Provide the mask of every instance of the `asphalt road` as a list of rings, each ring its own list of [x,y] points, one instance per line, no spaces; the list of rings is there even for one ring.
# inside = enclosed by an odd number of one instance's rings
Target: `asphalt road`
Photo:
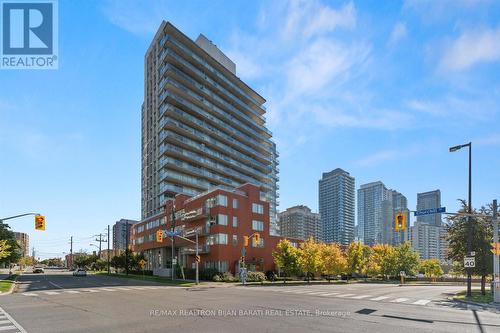
[[[372,284],[252,287],[232,286],[202,286],[190,288],[174,287],[148,282],[103,276],[73,277],[68,272],[47,272],[43,275],[26,274],[21,277],[19,288],[14,294],[0,296],[0,331],[5,332],[173,332],[399,332],[500,332],[500,314],[473,308],[468,309],[446,301],[447,295],[464,287],[434,286],[400,287],[394,285]],[[12,326],[11,330],[1,328]]]

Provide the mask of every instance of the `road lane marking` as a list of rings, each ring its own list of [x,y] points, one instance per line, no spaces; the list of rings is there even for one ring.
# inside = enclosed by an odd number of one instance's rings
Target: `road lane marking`
[[[324,293],[326,294],[322,294],[322,296],[330,296],[337,295],[340,293]]]
[[[10,321],[8,320],[0,320],[0,324],[10,323]],[[2,317],[1,319],[3,319]]]
[[[340,295],[335,296],[337,297],[348,297],[355,296],[355,294],[342,294]]]
[[[126,288],[122,287],[115,287],[112,289],[119,290],[130,291],[131,289]]]
[[[105,288],[100,288],[100,290],[109,291],[114,292],[112,291],[117,291],[115,289]]]
[[[13,325],[8,325],[10,326],[0,326],[0,331],[9,330],[18,329],[17,327]]]
[[[24,296],[39,296],[37,294],[28,292],[23,293]]]
[[[79,294],[80,292],[81,291],[71,290],[64,290],[65,293],[75,294]]]
[[[317,292],[311,292],[305,293],[308,295],[316,295],[325,293],[323,292],[319,292],[315,291]]]
[[[51,295],[58,295],[59,293],[60,292],[48,291],[43,291],[44,294]]]
[[[359,295],[351,298],[356,299],[361,299],[369,297],[372,297],[372,295]]]
[[[431,300],[421,299],[422,300],[417,300],[417,301],[412,303],[412,304],[417,305],[425,305],[429,303],[430,301],[431,303]]]
[[[397,299],[390,301],[394,303],[399,303],[404,302],[410,300],[407,298],[397,298]]]
[[[27,333],[25,329],[19,324],[5,311],[0,307],[0,313],[4,314],[13,325],[14,326],[5,326],[0,328],[0,330],[11,330],[16,328],[18,329],[20,333]]]
[[[101,291],[100,290],[90,289],[84,289],[84,291],[92,293],[96,293]]]
[[[372,301],[378,301],[383,300],[389,298],[388,296],[380,296],[375,298],[369,299]]]

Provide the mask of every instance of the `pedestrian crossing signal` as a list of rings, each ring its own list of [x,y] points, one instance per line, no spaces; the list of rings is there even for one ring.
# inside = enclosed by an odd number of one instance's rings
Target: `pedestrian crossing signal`
[[[163,240],[163,232],[162,230],[158,230],[156,233],[156,241],[158,242],[162,242]]]
[[[395,217],[395,225],[394,230],[397,231],[402,231],[406,230],[406,214],[402,213],[397,213]]]
[[[201,260],[200,256],[198,255],[195,256],[195,261],[199,263]]]
[[[40,230],[45,231],[45,217],[41,215],[36,215],[35,218],[35,230]]]

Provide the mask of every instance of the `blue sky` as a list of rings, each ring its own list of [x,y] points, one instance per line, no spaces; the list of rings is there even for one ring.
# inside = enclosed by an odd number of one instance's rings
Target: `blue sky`
[[[392,1],[212,1],[208,2],[144,1],[115,0],[111,1],[59,1],[59,69],[54,71],[0,71],[0,213],[1,217],[37,210],[47,215],[47,231],[34,233],[31,217],[12,221],[13,230],[28,232],[41,258],[69,251],[69,235],[76,237],[75,249],[90,249],[91,237],[119,218],[140,218],[140,108],[143,97],[143,56],[162,19],[169,20],[194,40],[202,32],[236,62],[238,75],[266,98],[268,126],[274,133],[280,155],[280,209],[303,203],[317,210],[317,186],[321,173],[341,166],[356,178],[356,187],[367,182],[378,180],[406,195],[411,209],[416,205],[416,193],[440,188],[447,210],[457,210],[456,198],[465,198],[467,191],[467,152],[448,153],[449,146],[473,141],[473,203],[480,206],[500,196],[500,3],[492,0]]]

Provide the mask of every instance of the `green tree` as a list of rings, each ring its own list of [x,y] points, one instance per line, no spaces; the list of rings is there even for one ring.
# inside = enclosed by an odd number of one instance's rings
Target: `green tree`
[[[319,244],[320,254],[320,273],[330,276],[337,276],[342,274],[347,271],[347,260],[345,255],[340,247],[337,243],[326,244],[322,243],[324,244]]]
[[[472,248],[475,253],[475,268],[472,269],[472,273],[481,276],[481,291],[484,296],[486,292],[485,288],[487,276],[492,273],[493,260],[491,250],[491,240],[493,236],[492,224],[489,220],[483,217],[471,217],[472,230],[469,230],[469,226],[468,217],[464,216],[452,216],[447,218],[448,222],[446,228],[448,235],[447,239],[449,243],[449,247],[448,258],[463,264],[463,260],[467,253],[467,240],[470,232],[472,235]],[[473,214],[491,215],[491,208],[481,207],[480,211],[473,210]],[[465,201],[461,199],[462,207],[459,212],[463,213],[468,211],[467,205]]]
[[[442,275],[443,271],[439,262],[439,260],[435,259],[428,259],[426,260],[422,260],[420,264],[420,269],[426,277],[435,278]]]
[[[27,256],[20,258],[18,262],[21,267],[32,266],[33,266],[33,258],[30,256]]]
[[[14,233],[10,229],[9,225],[4,223],[0,222],[0,240],[5,242],[5,244],[9,246],[8,252],[3,253],[8,255],[0,257],[0,264],[7,263],[16,263],[20,260],[21,256],[20,247],[15,238]]]
[[[11,253],[11,246],[8,241],[9,240],[4,239],[2,240],[0,240],[0,259],[3,259],[9,257]]]
[[[457,261],[453,261],[451,271],[450,269],[450,274],[454,277],[456,278],[464,275],[465,270],[462,263]]]
[[[275,264],[279,268],[281,273],[285,278],[284,282],[286,282],[286,277],[292,276],[298,273],[298,249],[293,246],[287,239],[282,239],[277,245],[275,251],[272,253]]]
[[[381,275],[387,279],[391,276],[395,275],[397,260],[396,256],[396,252],[395,248],[389,245],[385,244],[377,244],[372,247],[372,252],[370,256],[368,261],[369,273],[377,275]]]
[[[367,270],[367,264],[371,251],[369,247],[365,245],[360,242],[354,242],[349,245],[347,252],[347,271],[350,276],[353,276],[353,274],[366,274]]]
[[[410,242],[405,242],[395,248],[395,261],[394,270],[391,275],[398,276],[399,272],[404,271],[406,275],[412,276],[417,274],[420,264],[419,254],[411,248]]]
[[[90,257],[89,255],[84,253],[81,253],[77,255],[74,255],[73,259],[74,265],[76,265],[78,267],[85,267],[89,265],[90,261]]]
[[[312,237],[300,244],[298,254],[298,262],[300,270],[306,274],[307,281],[310,282],[310,276],[319,271],[321,267],[321,255],[320,246]]]

